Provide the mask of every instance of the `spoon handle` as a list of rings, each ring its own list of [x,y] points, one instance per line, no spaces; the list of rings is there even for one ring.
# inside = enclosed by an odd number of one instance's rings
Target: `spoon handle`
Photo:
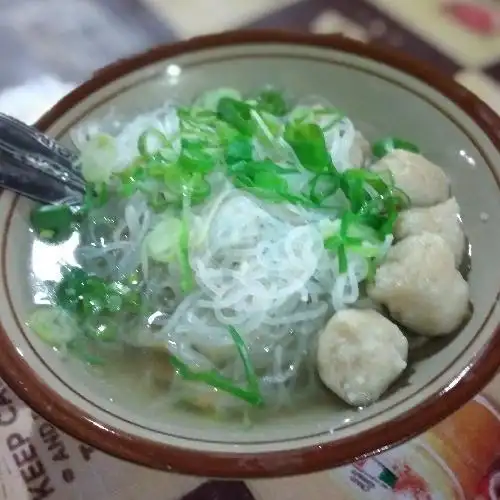
[[[21,149],[48,156],[55,158],[57,157],[62,166],[66,167],[78,175],[78,171],[75,167],[78,158],[76,153],[40,131],[34,127],[6,114],[0,113],[0,137],[7,143],[15,144]]]
[[[0,113],[0,185],[7,189],[15,191],[30,198],[47,203],[54,203],[62,198],[80,196],[85,191],[85,184],[78,166],[78,158],[76,154],[53,139],[16,119]]]
[[[56,179],[40,170],[30,168],[24,163],[10,153],[0,148],[0,186],[8,190],[12,191],[36,201],[46,204],[51,204],[68,198],[77,200],[82,198],[83,190],[78,189],[74,189],[66,183]]]

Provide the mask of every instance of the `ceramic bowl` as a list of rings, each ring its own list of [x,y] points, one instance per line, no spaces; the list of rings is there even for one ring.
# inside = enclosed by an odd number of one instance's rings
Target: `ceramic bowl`
[[[260,32],[240,32],[203,37],[159,48],[106,67],[61,101],[40,120],[37,126],[68,145],[70,129],[88,119],[98,119],[113,110],[117,117],[126,118],[158,106],[167,99],[188,100],[207,89],[228,85],[246,92],[268,83],[284,87],[293,95],[322,95],[343,109],[370,140],[389,134],[405,137],[420,145],[424,154],[447,171],[462,211],[463,221],[470,241],[472,265],[469,280],[474,311],[471,320],[459,334],[436,344],[415,360],[404,384],[398,384],[376,404],[358,412],[335,401],[267,419],[247,429],[238,422],[225,422],[175,409],[164,413],[155,412],[130,391],[116,391],[83,367],[81,363],[63,359],[40,342],[24,324],[31,306],[30,280],[34,269],[43,274],[55,264],[50,250],[33,252],[33,241],[26,222],[31,203],[5,191],[0,196],[0,323],[0,374],[15,392],[42,416],[76,438],[118,457],[158,469],[197,475],[224,477],[258,477],[297,474],[333,467],[382,450],[417,435],[466,403],[492,378],[500,362],[499,296],[500,280],[500,119],[482,102],[448,78],[402,54],[339,37]]]

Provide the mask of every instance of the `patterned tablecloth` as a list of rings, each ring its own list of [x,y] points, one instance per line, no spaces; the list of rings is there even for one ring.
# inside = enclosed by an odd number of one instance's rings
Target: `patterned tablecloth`
[[[340,32],[365,41],[376,40],[399,48],[438,65],[500,112],[500,0],[443,1],[435,0],[214,0],[21,0],[15,2],[0,1],[0,53],[2,57],[2,72],[0,76],[0,109],[31,123],[61,96],[96,68],[117,58],[158,43],[209,32],[242,27],[276,27],[319,32]],[[0,500],[71,500],[76,499],[111,500],[159,499],[166,500],[271,500],[330,499],[334,500],[395,499],[437,500],[460,499],[487,500],[500,498],[500,378],[496,379],[481,395],[436,427],[413,441],[377,457],[342,468],[304,477],[276,480],[237,482],[222,482],[176,476],[144,469],[107,456],[66,436],[30,411],[0,382]]]

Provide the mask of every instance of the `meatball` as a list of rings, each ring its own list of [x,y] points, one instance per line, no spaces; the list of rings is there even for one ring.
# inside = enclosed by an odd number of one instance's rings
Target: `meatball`
[[[317,351],[317,362],[319,375],[324,384],[333,392],[349,404],[356,406],[365,406],[377,400],[406,367],[408,348],[407,340],[396,325],[376,311],[370,310],[346,309],[335,313],[319,336]]]
[[[358,131],[356,131],[354,140],[351,148],[349,152],[349,158],[351,165],[355,168],[363,168],[369,165],[371,158],[371,148],[370,144],[362,134]]]
[[[374,282],[367,287],[368,294],[372,299],[385,305],[393,318],[416,333],[427,336],[436,336],[449,334],[458,328],[465,319],[469,310],[469,288],[467,283],[456,269],[453,253],[443,238],[433,233],[423,233],[419,235],[409,236],[390,249],[385,260],[376,272]]]
[[[412,208],[400,214],[394,228],[394,234],[396,239],[402,239],[412,235],[416,235],[426,232],[437,234],[443,238],[449,246],[453,253],[455,258],[455,265],[458,267],[463,259],[466,241],[461,222],[459,218],[459,207],[454,197],[442,203],[428,208]]]
[[[418,206],[422,207],[431,206],[447,200],[450,196],[450,185],[449,180],[442,169],[429,161],[421,155],[403,150],[394,150],[374,164],[371,168],[374,172],[381,173],[388,171],[392,173],[396,186],[405,192],[410,199],[412,206]]]

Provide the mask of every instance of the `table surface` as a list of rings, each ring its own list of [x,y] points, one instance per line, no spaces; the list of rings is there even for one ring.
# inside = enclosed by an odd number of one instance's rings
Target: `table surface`
[[[145,49],[153,45],[215,31],[254,27],[267,28],[272,27],[315,32],[338,32],[367,41],[375,40],[398,48],[437,65],[499,109],[500,55],[500,0],[282,0],[168,0],[95,0],[0,0],[0,53],[2,64],[0,75],[0,89],[21,85],[45,75],[51,75],[64,81],[77,82],[86,79],[92,71],[116,59]]]
[[[254,27],[268,28],[273,27],[322,33],[337,32],[365,41],[376,40],[412,54],[440,67],[500,112],[500,0],[447,1],[431,0],[233,0],[36,0],[0,0],[0,61],[0,109],[31,123],[53,103],[96,69],[116,59],[145,49],[156,44],[221,30]],[[345,500],[382,499],[498,499],[500,478],[500,383],[498,378],[477,398],[438,426],[412,442],[378,457],[343,468],[306,477],[277,480],[226,483],[162,474],[116,460],[73,440],[34,415],[5,386],[0,386],[0,423],[5,412],[15,408],[15,421],[0,427],[0,500],[71,499],[112,499],[267,500],[276,497],[282,500],[297,500],[305,498]],[[19,455],[26,447],[35,452],[29,464],[19,465]],[[17,434],[23,444],[17,448],[9,445]],[[387,481],[387,470],[397,476],[397,481]],[[29,466],[39,471],[37,477],[30,476]]]

